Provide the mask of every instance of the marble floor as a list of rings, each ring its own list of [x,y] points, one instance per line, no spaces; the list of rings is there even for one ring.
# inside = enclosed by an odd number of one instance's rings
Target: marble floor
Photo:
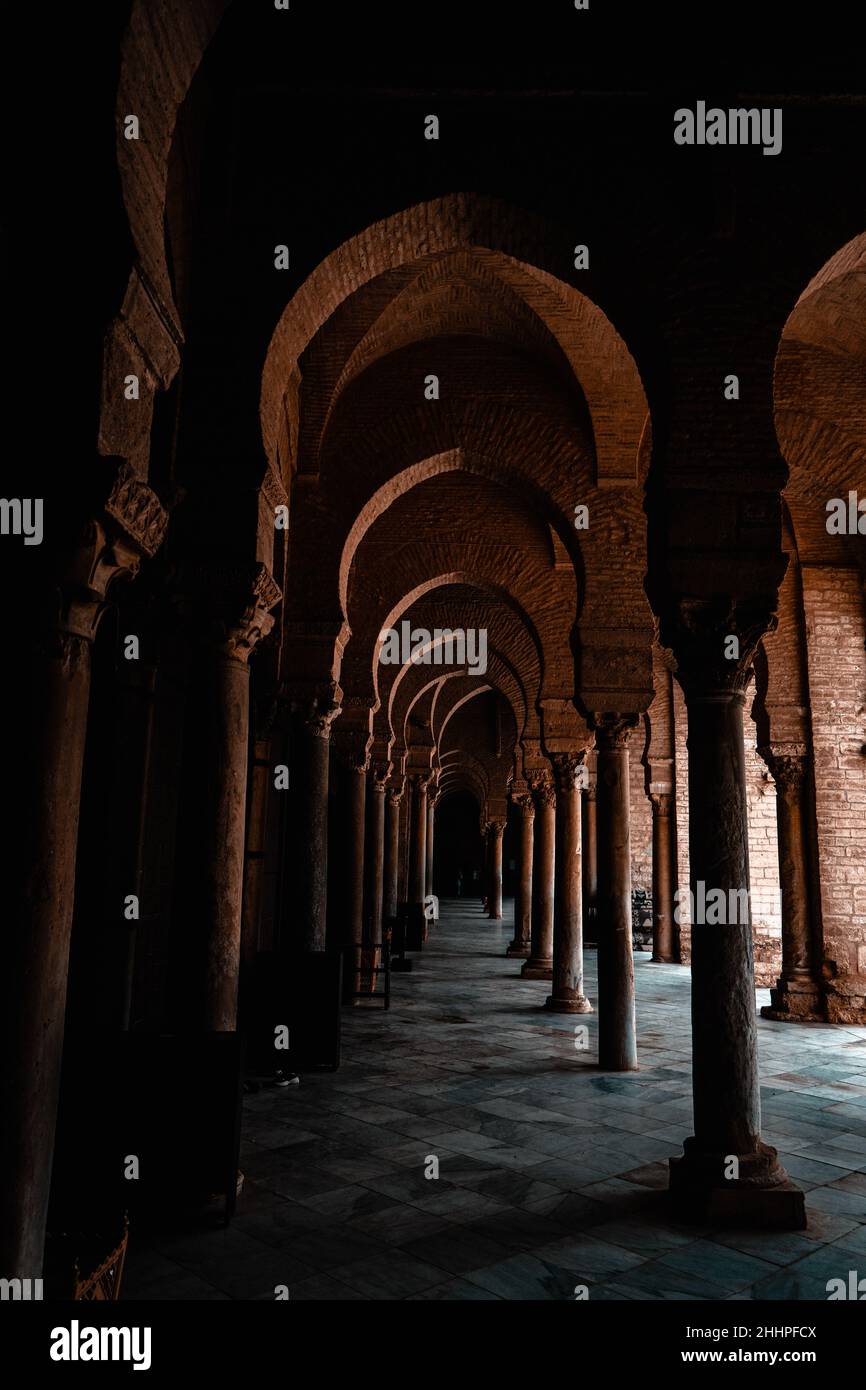
[[[191,1229],[131,1245],[123,1289],[125,1299],[271,1299],[282,1285],[292,1300],[572,1300],[582,1285],[592,1300],[825,1300],[827,1280],[866,1272],[866,1028],[759,1022],[764,1138],[779,1148],[784,1166],[806,1193],[809,1227],[795,1234],[689,1228],[674,1221],[666,1207],[667,1161],[690,1131],[689,971],[684,967],[651,965],[648,953],[635,956],[640,1072],[626,1075],[600,1074],[595,1064],[597,1016],[564,1017],[541,1012],[548,984],[518,979],[520,964],[502,954],[511,936],[511,902],[502,923],[487,922],[475,900],[442,903],[442,917],[410,974],[394,975],[391,1010],[366,1005],[344,1012],[343,1066],[335,1074],[303,1075],[299,1087],[262,1089],[246,1097],[241,1165],[246,1182],[230,1229]],[[586,952],[586,992],[596,999],[595,952]],[[588,1047],[574,1046],[578,1026],[588,1027]]]

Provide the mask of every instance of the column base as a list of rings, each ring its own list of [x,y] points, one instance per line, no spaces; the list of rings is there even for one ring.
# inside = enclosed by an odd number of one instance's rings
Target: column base
[[[673,964],[678,963],[673,955],[657,955],[653,954],[649,963],[656,963]]]
[[[521,977],[526,979],[543,980],[552,980],[553,975],[552,968],[552,958],[542,958],[529,956],[521,971]]]
[[[531,949],[529,943],[512,941],[507,948],[505,953],[506,957],[520,958],[529,959]]]
[[[802,979],[795,977],[791,979],[780,977],[771,991],[771,1005],[761,1007],[761,1016],[778,1021],[827,1021],[820,989],[810,977]]]
[[[738,1156],[740,1177],[728,1179],[723,1176],[732,1156],[698,1150],[693,1136],[685,1140],[683,1157],[670,1159],[669,1194],[677,1214],[686,1221],[707,1222],[712,1225],[764,1229],[803,1230],[807,1225],[803,1193],[790,1179],[778,1161],[777,1150],[761,1142],[757,1152]]]
[[[408,906],[406,929],[406,950],[421,951],[427,935],[427,924],[423,904],[413,903]]]
[[[586,997],[573,991],[562,994],[553,994],[547,998],[544,1007],[548,1011],[565,1014],[585,1014],[594,1012],[592,1005]]]

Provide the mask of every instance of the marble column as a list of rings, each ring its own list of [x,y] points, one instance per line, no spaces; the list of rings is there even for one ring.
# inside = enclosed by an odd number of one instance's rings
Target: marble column
[[[555,835],[555,876],[552,992],[544,1005],[549,1011],[572,1014],[593,1012],[583,990],[582,880],[581,829],[581,794],[578,778],[585,753],[575,754],[553,754],[551,758],[556,784]]]
[[[27,615],[39,625],[14,672],[10,669],[6,692],[11,708],[7,728],[12,731],[4,762],[4,788],[13,811],[4,829],[9,865],[13,865],[3,928],[4,955],[0,1004],[0,1173],[0,1272],[4,1278],[41,1278],[61,1070],[80,805],[91,678],[91,645],[115,580],[134,578],[142,558],[154,555],[163,538],[168,519],[153,492],[121,469],[106,503],[106,514],[83,527],[60,588],[42,614],[34,598]]]
[[[384,776],[373,771],[368,776],[365,846],[364,930],[362,982],[372,992],[375,987],[374,969],[378,966],[382,941],[385,842],[386,788]]]
[[[503,906],[503,842],[505,827],[505,821],[491,821],[488,826],[490,857],[490,872],[488,894],[488,918],[501,921]]]
[[[674,878],[672,829],[673,795],[669,793],[653,793],[650,798],[652,807],[652,882],[653,916],[653,948],[652,961],[658,963],[673,963],[676,959],[674,936]]]
[[[595,716],[597,761],[598,850],[598,975],[599,1065],[602,1070],[628,1071],[637,1069],[633,950],[632,946],[629,769],[628,738],[637,721],[637,715],[601,714]]]
[[[411,793],[411,812],[409,850],[409,892],[407,934],[407,947],[411,950],[421,950],[426,936],[426,921],[424,911],[424,901],[426,885],[426,851],[427,803],[429,776],[414,774],[410,777]]]
[[[532,905],[532,871],[534,828],[534,807],[531,795],[527,792],[512,795],[512,800],[519,810],[520,818],[520,835],[518,877],[515,901],[515,914],[514,937],[506,951],[507,956],[527,959],[530,953]]]
[[[551,773],[545,773],[533,779],[532,786],[536,810],[534,844],[530,954],[521,971],[522,978],[546,980],[552,979],[553,924],[554,920],[555,826],[556,795]]]
[[[812,1021],[824,1018],[820,985],[815,975],[810,906],[811,900],[808,867],[808,752],[804,745],[779,745],[759,750],[776,782],[777,827],[782,919],[782,964],[780,977],[771,992],[771,1004],[762,1008],[762,1016],[784,1021]]]
[[[671,1160],[671,1194],[679,1210],[695,1219],[796,1228],[805,1226],[804,1199],[779,1165],[776,1150],[762,1142],[749,872],[743,708],[752,655],[772,616],[764,606],[690,600],[671,642],[678,663],[677,678],[685,691],[688,725],[689,842],[692,904],[691,955],[694,1135],[685,1140],[683,1158]],[[732,634],[737,640],[737,657],[727,660]]]

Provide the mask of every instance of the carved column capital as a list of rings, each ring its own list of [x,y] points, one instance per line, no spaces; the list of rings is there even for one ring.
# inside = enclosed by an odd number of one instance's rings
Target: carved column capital
[[[387,766],[383,766],[379,764],[371,765],[370,772],[371,773],[370,782],[371,789],[375,794],[380,794],[384,797],[388,791],[387,782],[389,774],[389,770]]]
[[[556,802],[556,792],[552,775],[546,771],[533,775],[531,782],[532,793],[537,811],[538,809],[555,807]]]
[[[596,735],[596,750],[601,751],[621,750],[626,748],[631,734],[638,724],[639,718],[638,713],[594,712],[592,720]]]
[[[750,679],[754,654],[763,636],[775,630],[778,621],[775,611],[778,597],[774,594],[745,599],[724,595],[707,598],[684,597],[679,600],[674,615],[662,624],[662,641],[671,647],[677,662],[677,678],[688,698],[743,696]]]
[[[671,793],[667,792],[652,792],[649,796],[655,814],[663,818],[668,818],[671,814],[673,806],[673,797]]]
[[[522,817],[533,820],[535,812],[534,802],[531,793],[527,792],[511,793],[511,801],[520,811]]]
[[[586,750],[576,752],[551,754],[550,759],[557,791],[564,793],[578,788],[587,775],[585,770]]]
[[[786,796],[800,797],[808,768],[808,750],[805,744],[779,744],[775,745],[762,746],[758,751],[773,776],[779,794]]]
[[[218,560],[202,559],[182,566],[177,581],[178,598],[175,602],[202,639],[216,648],[225,659],[246,664],[258,643],[268,635],[275,622],[270,610],[282,599],[281,591],[264,563],[226,564]]]

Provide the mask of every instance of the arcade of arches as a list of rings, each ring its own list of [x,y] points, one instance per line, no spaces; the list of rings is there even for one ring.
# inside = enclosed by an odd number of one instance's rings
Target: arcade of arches
[[[60,1132],[76,1039],[103,1038],[89,1060],[94,1105],[105,1038],[244,1036],[250,1051],[285,1022],[291,1047],[269,1065],[301,1073],[287,1106],[333,1078],[357,1079],[385,1032],[394,1110],[405,1108],[398,1060],[427,979],[441,991],[459,958],[464,1013],[473,982],[568,1046],[554,1069],[575,1117],[586,1076],[660,1081],[643,1046],[641,986],[684,1007],[676,981],[690,978],[693,1116],[667,1145],[668,1220],[810,1233],[808,1171],[779,1157],[819,1102],[795,1105],[802,1039],[833,1037],[823,1056],[843,1069],[805,1087],[842,1112],[840,1151],[866,1169],[866,1077],[852,1078],[866,1028],[866,557],[862,535],[828,530],[827,503],[866,487],[866,241],[861,208],[828,198],[800,217],[800,173],[745,169],[736,192],[691,160],[699,209],[670,229],[659,196],[646,218],[626,226],[618,193],[606,204],[590,168],[580,217],[517,161],[480,181],[452,148],[414,180],[378,173],[352,208],[293,227],[253,116],[268,112],[268,73],[251,86],[244,16],[216,0],[134,3],[119,55],[116,113],[137,112],[146,139],[117,141],[118,193],[133,249],[102,345],[99,456],[107,480],[75,543],[43,547],[44,622],[25,702],[31,733],[18,914],[8,925],[11,999],[3,1014],[15,1076],[5,1104],[4,1272],[37,1275],[61,1161]],[[768,1036],[788,1061],[791,1128],[762,1124],[758,1051]],[[545,1079],[544,1046],[534,1071],[515,1070],[522,1104]],[[418,127],[424,160],[421,98],[385,114]],[[850,1189],[850,1227],[866,1228],[863,1186]],[[497,945],[461,958],[461,926]],[[298,201],[317,186],[299,158]],[[575,269],[574,242],[588,243],[590,269]],[[290,270],[276,269],[273,246],[287,241]],[[724,380],[735,371],[740,397],[726,400]],[[391,1009],[380,1007],[389,957]],[[639,1132],[627,1108],[622,1139]]]

